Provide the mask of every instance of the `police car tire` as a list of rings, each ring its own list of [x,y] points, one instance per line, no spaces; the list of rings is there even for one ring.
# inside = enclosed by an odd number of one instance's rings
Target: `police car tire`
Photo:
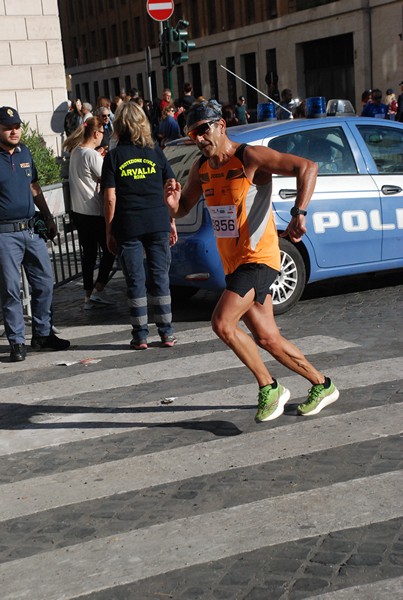
[[[184,301],[192,297],[199,291],[199,287],[186,286],[176,285],[172,285],[170,289],[171,295],[173,301]]]
[[[280,237],[281,268],[279,276],[272,286],[273,296],[274,315],[278,315],[283,314],[291,309],[299,300],[304,290],[306,283],[306,267],[302,256],[296,246],[286,239]]]

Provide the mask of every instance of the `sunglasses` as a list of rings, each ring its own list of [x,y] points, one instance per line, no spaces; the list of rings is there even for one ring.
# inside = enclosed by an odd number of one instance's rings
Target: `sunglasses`
[[[194,141],[195,141],[197,137],[202,136],[203,136],[209,131],[211,127],[214,123],[219,122],[216,120],[212,120],[200,125],[192,130],[187,132],[188,137]]]
[[[110,113],[106,113],[102,115],[104,117],[102,118],[109,117],[110,117]]]

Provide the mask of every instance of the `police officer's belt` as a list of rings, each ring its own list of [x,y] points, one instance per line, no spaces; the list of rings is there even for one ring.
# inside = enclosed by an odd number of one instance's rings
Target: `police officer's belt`
[[[35,223],[35,218],[30,218],[32,219],[27,219],[14,222],[0,221],[0,233],[18,232],[33,228]]]

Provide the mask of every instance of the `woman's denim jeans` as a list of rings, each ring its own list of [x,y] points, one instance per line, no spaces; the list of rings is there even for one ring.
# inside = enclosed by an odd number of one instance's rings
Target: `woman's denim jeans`
[[[172,321],[169,270],[171,259],[169,240],[169,231],[140,235],[134,239],[120,243],[120,259],[127,286],[127,292],[133,338],[137,340],[147,339],[148,332],[147,291],[154,311],[154,319],[160,336],[173,335]],[[145,265],[144,254],[147,260],[147,265]]]

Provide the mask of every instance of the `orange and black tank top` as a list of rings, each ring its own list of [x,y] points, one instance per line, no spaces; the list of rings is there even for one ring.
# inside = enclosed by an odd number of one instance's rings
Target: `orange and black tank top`
[[[265,264],[276,270],[280,270],[280,256],[278,236],[271,205],[272,182],[261,186],[255,186],[246,176],[242,160],[245,144],[238,147],[236,152],[226,164],[217,169],[211,168],[207,159],[202,157],[199,164],[199,175],[207,207],[209,211],[216,239],[217,246],[223,266],[225,274],[230,274],[242,264],[251,263]]]

